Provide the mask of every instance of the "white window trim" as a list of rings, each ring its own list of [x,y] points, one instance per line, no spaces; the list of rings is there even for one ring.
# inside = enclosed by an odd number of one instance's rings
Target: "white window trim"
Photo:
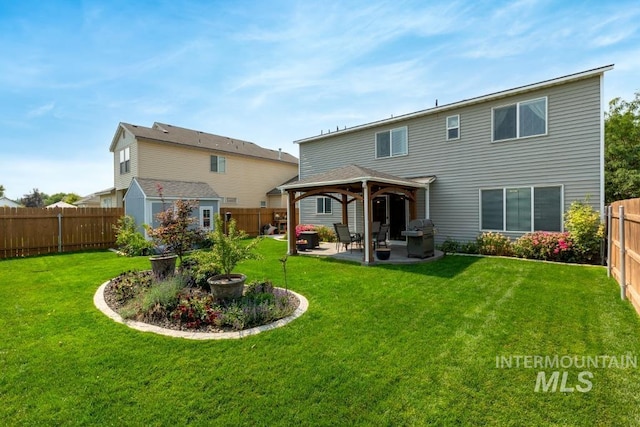
[[[478,226],[480,232],[522,233],[527,233],[534,232],[535,220],[535,215],[534,194],[535,188],[560,187],[560,204],[561,210],[560,214],[561,220],[559,232],[564,232],[564,221],[563,221],[565,212],[564,193],[564,185],[560,184],[538,184],[536,185],[514,185],[502,187],[490,187],[480,188],[478,192],[478,200],[479,204],[478,208],[479,216],[479,222]],[[515,188],[531,188],[531,230],[506,230],[506,190]],[[487,191],[489,190],[503,190],[503,222],[503,229],[482,229],[482,191]]]
[[[318,196],[316,199],[316,205],[315,210],[316,215],[332,215],[333,213],[333,202],[331,198],[330,197],[322,196]],[[323,208],[323,212],[318,212],[318,204],[317,200],[322,198],[323,202],[322,204]],[[330,200],[331,206],[331,212],[326,212],[326,199]]]
[[[446,134],[445,136],[447,141],[456,140],[460,139],[461,134],[460,129],[460,116],[461,115],[457,114],[455,115],[447,116],[445,120],[446,128]],[[450,127],[449,124],[449,119],[454,117],[457,117],[457,121],[458,125],[454,127]],[[458,131],[458,136],[455,138],[450,138],[449,135],[449,130],[453,130],[451,129],[457,129]]]
[[[538,137],[547,136],[548,134],[548,110],[549,112],[548,96],[541,97],[505,104],[492,107],[491,114],[491,141],[497,143]],[[545,100],[545,129],[544,133],[520,137],[520,104],[538,101],[543,99]],[[516,137],[497,140],[494,139],[495,133],[494,123],[495,117],[495,110],[501,108],[507,107],[516,105]]]
[[[212,206],[200,206],[199,209],[199,224],[202,229],[207,230],[213,230],[214,214],[214,210]],[[206,210],[210,211],[210,216],[209,218],[210,222],[210,226],[208,227],[204,227],[204,211],[208,211]]]
[[[395,128],[389,129],[382,131],[376,132],[374,136],[374,145],[375,159],[387,159],[397,157],[407,156],[409,153],[409,143],[408,126],[401,126]],[[406,137],[406,152],[402,154],[393,154],[393,141],[391,140],[391,136],[394,131],[401,130],[399,129],[404,129]],[[381,133],[385,133],[388,132],[390,136],[390,145],[389,149],[390,153],[389,156],[380,157],[378,156],[377,141],[377,135]]]
[[[222,174],[226,173],[226,158],[225,156],[215,155],[210,155],[210,159],[209,164],[210,173],[215,173]],[[211,168],[211,157],[216,157],[217,165],[217,170],[212,172]],[[224,165],[224,170],[220,172],[220,165],[221,163]],[[223,158],[222,162],[221,161]]]
[[[120,173],[122,175],[129,173],[131,168],[130,167],[130,147],[128,146],[122,149],[121,149],[119,153],[120,161],[119,163]]]

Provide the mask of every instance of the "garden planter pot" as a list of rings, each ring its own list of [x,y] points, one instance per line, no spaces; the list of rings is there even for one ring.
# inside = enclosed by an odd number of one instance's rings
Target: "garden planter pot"
[[[386,248],[378,248],[380,249],[376,249],[376,257],[380,260],[388,260],[390,257],[391,252],[390,249]]]
[[[246,276],[242,274],[231,274],[229,279],[226,275],[219,275],[211,277],[207,281],[210,286],[211,292],[214,297],[219,300],[230,300],[242,298],[244,288],[244,284],[246,280]]]
[[[150,257],[151,264],[153,273],[156,278],[161,279],[171,276],[175,273],[177,255],[167,255],[165,256],[158,256]]]
[[[306,251],[308,246],[307,247],[307,243],[298,243],[296,244],[297,248],[297,251]]]

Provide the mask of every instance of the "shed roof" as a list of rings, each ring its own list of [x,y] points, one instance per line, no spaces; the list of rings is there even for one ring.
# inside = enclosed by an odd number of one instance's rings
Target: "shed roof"
[[[141,178],[133,178],[138,184],[145,195],[149,198],[160,198],[160,190],[162,194],[162,197],[175,199],[179,198],[188,199],[219,199],[220,197],[210,185],[204,182],[193,182],[169,180]]]

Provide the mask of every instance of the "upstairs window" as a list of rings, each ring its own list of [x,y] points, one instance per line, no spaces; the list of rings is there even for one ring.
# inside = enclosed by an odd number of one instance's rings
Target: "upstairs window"
[[[455,116],[450,116],[446,118],[446,122],[447,140],[452,140],[459,139],[460,135],[460,115],[453,115]]]
[[[543,135],[547,133],[547,99],[546,97],[494,108],[492,112],[493,141],[530,137],[538,135]]]
[[[318,197],[316,200],[316,213],[319,214],[331,214],[332,212],[332,199],[328,197]]]
[[[376,133],[376,158],[384,158],[405,155],[408,153],[407,131],[407,126],[386,131]]]
[[[224,173],[226,170],[226,161],[225,157],[212,155],[211,157],[210,155],[210,171],[213,172],[220,173]]]
[[[130,173],[130,147],[127,147],[119,151],[120,161],[120,174]]]

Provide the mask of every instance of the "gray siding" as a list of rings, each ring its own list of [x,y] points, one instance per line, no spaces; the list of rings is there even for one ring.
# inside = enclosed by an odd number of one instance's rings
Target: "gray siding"
[[[583,200],[588,196],[594,208],[600,211],[600,164],[601,104],[600,75],[512,96],[413,118],[400,122],[343,134],[339,133],[319,140],[300,143],[300,174],[302,178],[348,164],[355,164],[406,178],[436,174],[437,180],[431,185],[430,209],[432,218],[438,230],[437,241],[448,237],[461,241],[474,239],[480,233],[479,214],[479,190],[485,188],[520,186],[563,185],[565,210],[573,200]],[[492,143],[491,127],[492,107],[533,99],[547,96],[547,135]],[[375,132],[401,126],[408,126],[408,155],[385,159],[375,159]],[[340,221],[341,215],[336,208],[331,218],[315,215],[315,198],[301,201],[301,222],[319,224]],[[446,116],[460,114],[460,140],[446,141]],[[418,205],[418,216],[424,216],[424,193]]]
[[[125,215],[133,216],[140,232],[144,232],[143,224],[145,223],[145,196],[138,184],[134,181],[127,191],[124,198],[125,208]]]

